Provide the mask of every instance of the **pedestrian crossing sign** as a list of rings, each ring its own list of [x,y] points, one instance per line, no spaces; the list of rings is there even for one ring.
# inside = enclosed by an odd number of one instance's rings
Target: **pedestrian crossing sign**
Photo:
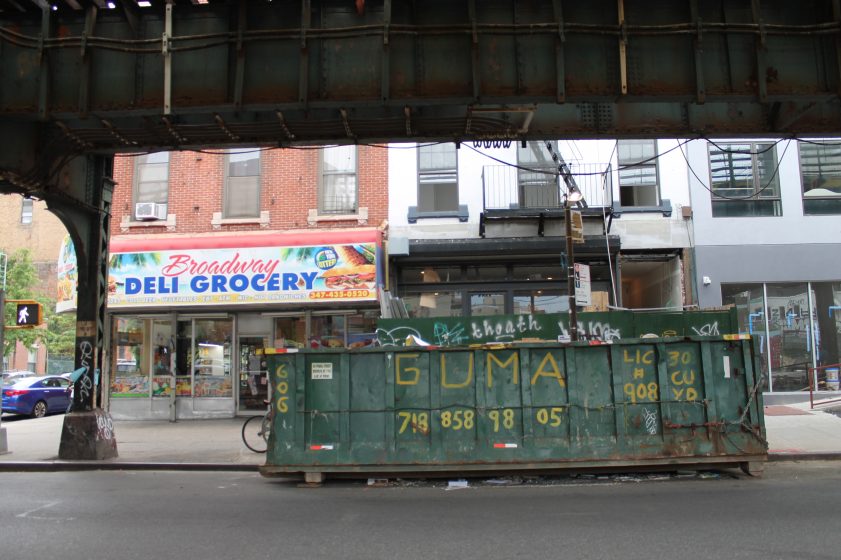
[[[27,300],[15,300],[16,305],[15,322],[13,326],[7,326],[7,328],[34,328],[40,326],[42,322],[42,308],[39,302]]]

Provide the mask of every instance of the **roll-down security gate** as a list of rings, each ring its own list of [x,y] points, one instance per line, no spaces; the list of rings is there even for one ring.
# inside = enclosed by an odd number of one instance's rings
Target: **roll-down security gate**
[[[758,368],[754,364],[750,338],[742,336],[621,340],[608,345],[591,343],[508,345],[432,349],[420,347],[363,350],[267,351],[275,416],[263,475],[286,473],[435,473],[603,467],[629,469],[676,464],[747,465],[767,459]]]

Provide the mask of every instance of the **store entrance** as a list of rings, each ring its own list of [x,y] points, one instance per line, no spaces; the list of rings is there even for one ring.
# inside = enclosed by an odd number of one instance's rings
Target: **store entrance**
[[[256,352],[268,346],[269,336],[262,336],[248,335],[239,337],[239,407],[239,412],[254,411],[263,411],[266,407],[264,401],[268,399],[268,378],[265,363],[265,357]]]

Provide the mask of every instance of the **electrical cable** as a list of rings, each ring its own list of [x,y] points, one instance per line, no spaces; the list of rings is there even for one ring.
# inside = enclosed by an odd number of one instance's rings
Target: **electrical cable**
[[[605,238],[606,250],[608,261],[608,266],[610,274],[612,295],[614,304],[618,304],[616,284],[610,251],[609,238],[607,227],[607,215],[605,205],[602,204],[603,229]],[[608,159],[609,162],[612,162],[613,155],[617,152],[618,146],[618,140],[614,140],[614,147]],[[606,171],[603,178],[603,196],[606,201],[607,173]]]

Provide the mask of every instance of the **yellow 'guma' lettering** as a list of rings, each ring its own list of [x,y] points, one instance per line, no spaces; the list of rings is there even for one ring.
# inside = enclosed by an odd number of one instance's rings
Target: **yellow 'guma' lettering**
[[[504,362],[497,358],[493,352],[487,352],[486,368],[487,386],[490,388],[493,384],[492,378],[493,362],[501,368],[507,369],[513,363],[513,373],[512,378],[515,385],[519,383],[519,356],[518,352],[512,353],[510,357]]]
[[[449,383],[447,380],[446,353],[442,352],[440,355],[441,383],[442,387],[447,388],[460,388],[467,387],[472,382],[474,366],[474,357],[472,353],[469,354],[468,369],[465,380],[461,383]]]
[[[565,387],[565,380],[558,366],[551,353],[547,352],[533,376],[531,380],[531,385],[535,385],[537,378],[542,376],[556,378],[560,387]],[[547,364],[547,362],[551,364],[551,370],[545,370],[544,368]]]
[[[398,385],[417,385],[420,378],[420,369],[416,367],[401,367],[401,360],[416,360],[420,355],[416,353],[411,354],[395,354],[396,383]],[[414,379],[407,379],[403,377],[403,372],[414,373]]]
[[[288,377],[288,373],[286,370],[286,364],[279,364],[276,370],[276,373],[277,377],[283,378],[287,378]]]

